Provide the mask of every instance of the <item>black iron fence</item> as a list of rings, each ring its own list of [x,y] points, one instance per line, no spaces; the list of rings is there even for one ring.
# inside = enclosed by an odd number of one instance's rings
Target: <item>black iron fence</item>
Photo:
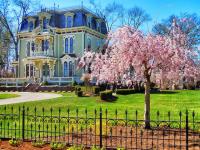
[[[8,108],[4,107],[0,114],[0,139],[9,139],[13,138],[17,139],[21,139],[25,141],[44,141],[47,143],[54,141],[66,143],[68,145],[83,145],[87,147],[95,146],[107,148],[142,149],[200,149],[200,122],[196,121],[195,113],[186,111],[185,113],[179,112],[179,120],[172,120],[170,112],[168,112],[168,118],[162,121],[159,117],[159,111],[157,114],[157,120],[151,120],[151,129],[144,129],[144,120],[138,119],[138,112],[136,111],[131,119],[127,110],[124,114],[125,118],[120,118],[116,109],[114,117],[108,117],[108,110],[94,110],[93,115],[88,115],[87,108],[84,113],[81,112],[77,109],[75,114],[71,114],[69,109],[65,110],[65,113],[61,112],[60,108],[57,113],[51,109],[47,111],[43,108],[40,114],[37,113],[37,109],[29,110],[29,108],[21,107],[17,111],[12,108],[14,107]]]

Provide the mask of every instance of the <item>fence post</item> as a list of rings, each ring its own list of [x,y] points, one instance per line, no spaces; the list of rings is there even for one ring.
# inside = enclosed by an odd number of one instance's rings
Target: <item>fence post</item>
[[[100,135],[99,133],[100,137],[100,148],[104,147],[103,146],[102,141],[102,108],[100,108],[100,129],[99,127],[100,131]]]
[[[186,150],[190,149],[188,147],[188,138],[189,132],[188,119],[188,110],[186,110]]]
[[[22,113],[22,139],[24,142],[25,136],[24,131],[25,133],[24,129],[25,131],[25,106],[23,106]]]

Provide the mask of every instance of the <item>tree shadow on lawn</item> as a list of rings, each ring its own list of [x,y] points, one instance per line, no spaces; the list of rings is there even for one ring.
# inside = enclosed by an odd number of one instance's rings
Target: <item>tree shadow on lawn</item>
[[[118,97],[116,96],[112,96],[112,99],[104,100],[96,100],[99,102],[111,103],[115,103],[117,101]]]
[[[151,94],[176,94],[180,92],[177,91],[151,91]]]

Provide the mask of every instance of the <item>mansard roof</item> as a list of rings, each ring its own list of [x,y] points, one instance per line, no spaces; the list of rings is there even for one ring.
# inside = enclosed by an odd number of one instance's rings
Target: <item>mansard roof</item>
[[[66,28],[66,19],[65,14],[70,13],[74,14],[73,25],[73,27],[86,26],[87,26],[87,16],[89,13],[92,17],[92,24],[91,28],[95,30],[97,29],[97,20],[99,19],[103,20],[102,21],[100,25],[102,34],[107,34],[107,30],[106,25],[104,20],[88,9],[84,7],[71,7],[69,8],[56,10],[54,9],[47,10],[47,9],[41,11],[35,15],[29,16],[23,19],[23,20],[20,31],[24,31],[28,30],[28,22],[29,18],[34,19],[35,19],[34,29],[35,27],[36,29],[39,25],[39,14],[42,13],[46,13],[50,15],[49,25],[52,27],[62,28]]]

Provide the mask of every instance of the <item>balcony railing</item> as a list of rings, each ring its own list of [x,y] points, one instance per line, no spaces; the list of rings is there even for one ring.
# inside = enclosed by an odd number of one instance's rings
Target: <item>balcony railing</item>
[[[53,57],[54,56],[54,52],[52,50],[49,50],[45,51],[36,51],[31,53],[30,56],[27,57]]]

